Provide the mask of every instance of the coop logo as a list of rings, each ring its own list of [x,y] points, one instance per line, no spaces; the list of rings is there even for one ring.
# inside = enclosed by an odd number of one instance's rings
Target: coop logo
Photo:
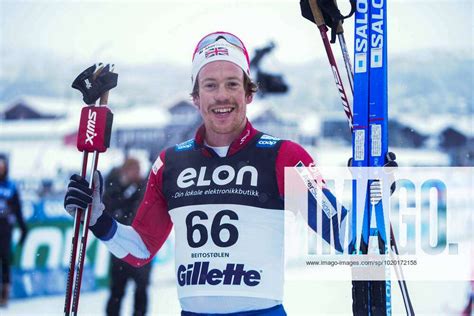
[[[384,35],[384,0],[372,0],[371,22],[371,49],[370,68],[379,68],[383,66],[383,57]]]
[[[268,135],[264,134],[266,135],[262,135],[256,146],[259,147],[263,148],[266,147],[272,147],[281,139]]]
[[[365,73],[367,70],[367,61],[368,39],[368,0],[359,0],[356,5],[355,28],[355,73]]]
[[[196,262],[192,264],[184,265],[180,265],[177,270],[177,279],[178,283],[181,287],[189,285],[211,285],[213,286],[222,284],[223,285],[240,285],[244,284],[251,287],[256,286],[260,284],[261,276],[259,272],[255,270],[245,270],[244,264],[240,264],[228,263],[225,269],[221,270],[217,268],[213,269],[209,269],[209,262]]]
[[[199,172],[194,168],[186,168],[180,173],[177,179],[177,186],[183,189],[194,185],[199,186],[209,186],[213,184],[221,186],[226,185],[234,181],[236,185],[243,185],[244,178],[250,180],[250,186],[257,186],[258,176],[258,172],[256,168],[252,166],[245,166],[236,171],[231,165],[222,165],[209,172],[207,167],[200,167]]]
[[[194,140],[192,139],[185,142],[179,144],[175,146],[175,150],[178,151],[182,151],[192,149],[194,146]]]
[[[86,133],[86,138],[85,142],[86,144],[88,143],[93,146],[94,145],[93,140],[96,135],[97,137],[97,133],[95,133],[96,121],[97,117],[97,113],[91,109],[90,109],[88,113],[88,117]]]

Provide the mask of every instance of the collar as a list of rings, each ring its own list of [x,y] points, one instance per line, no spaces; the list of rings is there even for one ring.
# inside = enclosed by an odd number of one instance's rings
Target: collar
[[[250,142],[258,132],[247,119],[245,127],[239,136],[230,144],[227,156],[230,156],[238,152]],[[195,142],[197,147],[205,149],[206,155],[212,156],[208,148],[204,145],[205,127],[204,125],[201,125],[197,131],[195,137]]]

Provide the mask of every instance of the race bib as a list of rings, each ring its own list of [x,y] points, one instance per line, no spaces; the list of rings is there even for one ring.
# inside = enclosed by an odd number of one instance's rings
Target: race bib
[[[264,298],[282,300],[283,296],[284,266],[284,211],[232,204],[207,204],[179,207],[171,210],[170,213],[175,227],[176,241],[176,274],[179,298],[195,296],[240,296]]]

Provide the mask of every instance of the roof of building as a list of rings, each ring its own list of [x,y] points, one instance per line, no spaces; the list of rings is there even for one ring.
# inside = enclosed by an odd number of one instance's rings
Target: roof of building
[[[69,113],[73,111],[77,111],[84,106],[84,103],[79,100],[64,99],[52,97],[36,96],[32,96],[21,96],[11,101],[6,103],[3,108],[2,112],[6,112],[10,111],[20,104],[22,104],[26,106],[35,112],[42,116],[47,116],[64,117]]]

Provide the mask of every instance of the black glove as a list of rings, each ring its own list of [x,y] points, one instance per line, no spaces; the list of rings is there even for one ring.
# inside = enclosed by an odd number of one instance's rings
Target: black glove
[[[300,7],[302,16],[308,20],[314,23],[316,23],[315,19],[313,14],[308,0],[300,0]]]
[[[389,173],[393,173],[394,169],[398,167],[398,163],[396,161],[396,157],[395,153],[391,152],[387,152],[385,156],[385,162],[383,167],[386,168],[387,172]],[[396,189],[396,182],[394,181],[393,180],[390,189],[390,194],[392,195]],[[353,166],[353,159],[354,158],[350,157],[347,164],[348,168]]]
[[[112,64],[108,64],[104,66],[101,62],[92,66],[83,71],[74,81],[72,84],[72,87],[82,92],[84,102],[89,105],[94,104],[97,100],[103,93],[117,86],[118,74],[112,72],[114,65]]]
[[[339,21],[343,22],[344,17],[340,12],[334,0],[317,0],[318,7],[320,8],[323,17],[326,25],[331,28],[336,27],[337,29],[337,23],[338,25]]]
[[[103,180],[100,172],[96,169],[93,179],[93,189],[89,188],[89,183],[83,178],[80,175],[74,174],[70,179],[64,201],[65,210],[74,218],[77,208],[86,209],[90,203],[92,207],[89,226],[94,226],[98,219],[102,214],[105,207],[102,201],[103,190],[104,190]]]
[[[317,0],[317,5],[321,12],[321,14],[324,20],[324,24],[330,28],[331,28],[331,43],[335,43],[336,36],[336,32],[340,21],[343,24],[343,20],[352,16],[356,9],[356,0],[349,0],[351,5],[351,10],[349,14],[345,16],[342,15],[339,10],[335,1],[333,0]],[[314,23],[316,23],[314,16],[311,10],[311,7],[308,0],[300,0],[300,7],[302,16]]]
[[[396,161],[396,157],[395,153],[391,152],[387,152],[385,158],[385,162],[383,167],[389,167],[394,168],[398,167],[398,163]],[[352,167],[353,165],[353,159],[352,157],[348,159],[347,165],[348,167]]]
[[[398,163],[396,161],[396,157],[395,153],[391,152],[387,152],[386,156],[385,157],[385,162],[384,167],[387,171],[389,173],[393,173],[396,168],[398,167]],[[394,181],[393,180],[390,189],[390,193],[391,195],[395,192],[396,188],[396,182]]]

